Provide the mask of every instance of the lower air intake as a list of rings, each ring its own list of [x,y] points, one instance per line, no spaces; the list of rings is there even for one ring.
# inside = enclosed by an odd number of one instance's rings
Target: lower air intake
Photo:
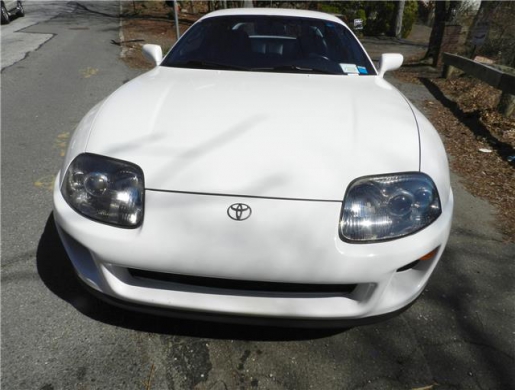
[[[132,277],[160,281],[169,282],[182,285],[196,287],[202,287],[212,289],[252,292],[268,293],[306,294],[317,294],[346,295],[351,293],[356,288],[357,284],[316,284],[294,283],[264,282],[227,279],[205,277],[189,276],[157,272],[140,270],[139,269],[127,269]]]

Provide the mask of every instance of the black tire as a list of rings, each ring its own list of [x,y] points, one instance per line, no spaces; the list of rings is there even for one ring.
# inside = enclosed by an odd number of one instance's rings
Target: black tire
[[[17,16],[19,17],[23,17],[25,16],[25,12],[21,1],[18,1],[17,4]]]
[[[9,14],[6,9],[4,5],[2,3],[1,8],[1,23],[4,24],[9,24],[10,22],[10,18]]]

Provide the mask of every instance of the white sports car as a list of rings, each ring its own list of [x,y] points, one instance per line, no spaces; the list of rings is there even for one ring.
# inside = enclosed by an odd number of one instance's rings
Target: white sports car
[[[441,140],[431,124],[400,92],[382,78],[386,71],[400,67],[402,55],[385,53],[377,70],[355,36],[339,18],[316,12],[270,9],[231,10],[210,13],[194,24],[163,59],[159,46],[145,45],[144,52],[157,67],[121,87],[87,114],[73,135],[54,189],[54,214],[60,236],[80,280],[104,298],[116,304],[140,310],[186,316],[259,323],[328,326],[355,324],[381,319],[403,310],[419,296],[443,253],[450,230],[453,206],[447,159]]]

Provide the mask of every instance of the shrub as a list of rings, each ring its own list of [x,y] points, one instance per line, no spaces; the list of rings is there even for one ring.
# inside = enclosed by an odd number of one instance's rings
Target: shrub
[[[320,11],[332,14],[340,14],[342,10],[340,5],[338,4],[333,4],[323,3],[319,5]]]
[[[367,14],[367,23],[363,33],[366,35],[370,35],[375,36],[389,34],[391,30],[391,24],[395,9],[395,2],[389,1],[372,1],[365,4],[365,10]]]
[[[403,39],[408,37],[417,18],[418,12],[418,5],[417,1],[412,0],[406,1],[403,16],[403,24],[401,33]]]
[[[363,3],[367,16],[367,22],[364,31],[365,35],[371,35],[375,36],[380,35],[392,35],[393,25],[395,19],[396,5],[395,1],[372,1]],[[417,18],[418,10],[418,3],[414,0],[410,0],[405,2],[403,17],[403,25],[401,33],[402,37],[406,38],[412,30],[413,25]]]
[[[365,10],[363,9],[359,9],[356,13],[356,18],[358,19],[362,19],[363,23],[363,27],[365,26],[367,21],[366,14]]]

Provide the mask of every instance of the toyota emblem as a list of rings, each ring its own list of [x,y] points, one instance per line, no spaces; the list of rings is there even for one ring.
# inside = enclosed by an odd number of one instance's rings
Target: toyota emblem
[[[227,210],[227,213],[230,218],[237,221],[242,221],[247,219],[251,216],[252,212],[251,208],[248,205],[240,203],[234,203],[236,204],[232,204]]]

